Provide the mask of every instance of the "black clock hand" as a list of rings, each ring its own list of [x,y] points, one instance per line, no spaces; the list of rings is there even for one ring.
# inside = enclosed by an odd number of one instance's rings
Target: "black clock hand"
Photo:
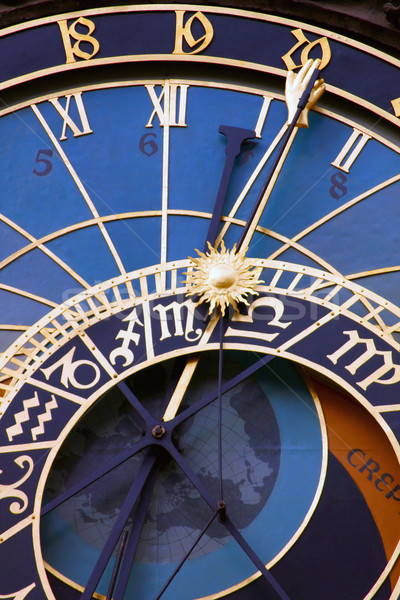
[[[283,137],[267,176],[257,198],[249,216],[246,224],[241,234],[237,243],[237,250],[240,250],[244,242],[251,227],[254,227],[254,222],[260,205],[264,195],[275,173],[276,169],[287,146],[294,129],[298,125],[298,120],[302,112],[306,107],[313,89],[315,83],[319,76],[319,71],[316,66],[320,64],[316,60],[312,66],[312,61],[308,61],[298,75],[302,75],[302,71],[305,72],[304,81],[306,87],[300,98],[289,126]]]
[[[191,553],[199,542],[215,519],[219,511],[215,511],[203,528],[187,552],[166,582],[154,600],[160,600],[160,599],[173,580],[189,557]]]
[[[223,503],[223,467],[222,463],[223,453],[222,446],[223,442],[222,437],[222,382],[223,360],[223,339],[225,331],[226,314],[225,316],[220,315],[219,340],[219,349],[218,372],[218,444],[218,460],[219,482],[219,502]]]
[[[91,473],[86,477],[49,502],[41,508],[41,516],[43,516],[52,510],[56,508],[61,504],[93,483],[144,449],[151,444],[153,438],[144,438],[131,447],[127,449],[94,472]]]
[[[247,555],[266,580],[273,588],[277,593],[281,600],[290,600],[289,597],[266,567],[261,560],[246,541],[231,521],[226,513],[225,506],[221,506],[213,497],[194,472],[180,453],[168,439],[165,447],[171,456],[179,466],[212,510],[219,513],[221,522],[236,540]]]
[[[112,600],[116,583],[119,573],[125,550],[126,544],[129,534],[128,529],[125,529],[122,534],[117,556],[110,581],[106,597],[106,600]]]
[[[127,449],[104,465],[99,468],[52,500],[42,507],[41,512],[42,516],[56,508],[64,502],[90,485],[147,447],[155,443],[155,439],[152,433],[152,428],[159,424],[150,416],[145,420],[146,428],[146,435],[132,447]],[[213,392],[186,409],[171,421],[171,430],[181,423],[185,421],[217,399],[217,392]],[[222,387],[222,394],[228,391],[261,368],[274,357],[273,356],[265,355],[255,363],[227,382]],[[134,396],[130,389],[124,384],[124,394]]]
[[[155,484],[155,477],[158,470],[154,467],[145,484],[141,495],[139,499],[133,515],[133,523],[122,564],[115,589],[115,593],[112,594],[113,600],[123,600],[130,575],[132,566],[145,520]]]
[[[226,158],[216,199],[210,223],[204,248],[205,252],[208,248],[207,242],[214,246],[217,237],[218,229],[221,220],[226,197],[230,183],[235,161],[240,152],[242,143],[247,140],[255,137],[255,131],[235,127],[231,126],[221,125],[218,131],[226,136],[227,140],[225,151]]]
[[[138,474],[131,486],[112,529],[102,550],[94,568],[90,576],[84,591],[81,596],[81,600],[91,600],[93,595],[105,569],[110,559],[112,553],[121,535],[129,517],[155,464],[156,459],[154,456],[148,455],[144,460]]]

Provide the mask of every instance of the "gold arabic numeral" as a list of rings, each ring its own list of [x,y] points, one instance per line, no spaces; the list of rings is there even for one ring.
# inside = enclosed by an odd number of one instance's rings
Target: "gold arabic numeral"
[[[312,41],[307,38],[301,29],[291,30],[291,32],[297,40],[297,42],[286,54],[281,57],[285,64],[289,72],[297,68],[303,67],[310,57],[310,54],[313,49],[319,46],[320,48],[319,56],[315,56],[315,58],[320,58],[321,62],[319,68],[320,71],[324,69],[329,63],[331,58],[331,52],[328,40],[325,36]],[[291,56],[302,48],[300,56],[300,64],[296,64]]]
[[[53,98],[48,100],[54,107],[62,118],[63,120],[63,124],[60,141],[65,141],[67,138],[67,127],[70,129],[75,137],[81,136],[93,133],[89,123],[82,97],[82,91],[65,96],[66,101],[65,103],[65,107],[60,103],[59,98]],[[71,101],[73,99],[77,109],[80,121],[79,127],[76,122],[72,118],[70,114]]]
[[[85,60],[89,60],[97,54],[100,48],[100,44],[96,38],[91,35],[95,29],[95,24],[91,20],[81,17],[74,21],[68,26],[67,20],[60,20],[58,23],[60,29],[66,57],[66,64],[76,62],[76,57]],[[78,26],[85,31],[84,32],[76,30]],[[86,51],[91,47],[91,51]],[[76,41],[73,44],[71,40]]]
[[[349,173],[351,167],[361,152],[365,145],[372,137],[354,128],[352,133],[347,141],[331,165],[347,173]]]
[[[169,117],[168,122],[169,126],[182,127],[186,127],[186,116],[188,84],[181,84],[171,83],[167,85],[163,85],[161,92],[157,95],[155,84],[149,84],[145,85],[153,106],[153,110],[146,125],[147,128],[152,127],[153,120],[156,114],[159,120],[160,126],[164,126],[165,122],[165,107],[169,107]]]
[[[208,18],[201,12],[199,11],[187,19],[184,25],[184,16],[186,12],[185,10],[176,10],[176,22],[175,45],[173,54],[185,55],[186,54],[196,54],[201,52],[209,46],[213,38],[214,32],[212,25]],[[194,24],[200,25],[204,33],[195,39],[192,31]],[[197,47],[191,51],[184,51],[183,46],[183,40],[191,48]]]

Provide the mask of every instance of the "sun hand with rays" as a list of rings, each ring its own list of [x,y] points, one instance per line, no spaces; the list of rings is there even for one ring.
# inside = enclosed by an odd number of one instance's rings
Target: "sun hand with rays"
[[[209,314],[213,312],[215,308],[219,308],[223,317],[227,307],[231,305],[238,311],[237,303],[242,302],[249,306],[245,296],[259,294],[255,289],[257,285],[263,283],[259,278],[259,270],[250,267],[249,262],[245,257],[245,250],[236,252],[236,243],[231,250],[227,250],[223,241],[220,242],[220,251],[208,244],[209,252],[200,252],[197,248],[198,258],[189,257],[194,264],[193,270],[186,272],[187,278],[185,282],[190,288],[186,295],[200,295],[197,305],[207,301],[210,305]]]

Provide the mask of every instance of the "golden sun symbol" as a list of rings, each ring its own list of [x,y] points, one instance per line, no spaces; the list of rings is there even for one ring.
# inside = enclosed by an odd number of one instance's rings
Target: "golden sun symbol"
[[[231,251],[227,250],[223,241],[221,241],[220,250],[213,248],[208,241],[209,252],[201,252],[196,249],[199,257],[195,258],[189,257],[194,264],[193,270],[186,272],[187,278],[185,282],[190,287],[190,291],[185,295],[200,295],[197,305],[203,302],[210,302],[209,315],[213,312],[214,308],[218,307],[223,315],[230,304],[238,311],[237,303],[242,302],[249,305],[245,297],[250,294],[259,294],[255,290],[255,286],[264,282],[259,279],[260,269],[253,270],[245,256],[245,251],[236,252],[236,243]]]

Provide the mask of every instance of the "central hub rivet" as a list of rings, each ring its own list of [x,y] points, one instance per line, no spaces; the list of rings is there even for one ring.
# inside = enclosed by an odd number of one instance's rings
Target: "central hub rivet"
[[[155,438],[159,439],[163,437],[166,432],[165,428],[159,424],[152,429],[152,434]]]

